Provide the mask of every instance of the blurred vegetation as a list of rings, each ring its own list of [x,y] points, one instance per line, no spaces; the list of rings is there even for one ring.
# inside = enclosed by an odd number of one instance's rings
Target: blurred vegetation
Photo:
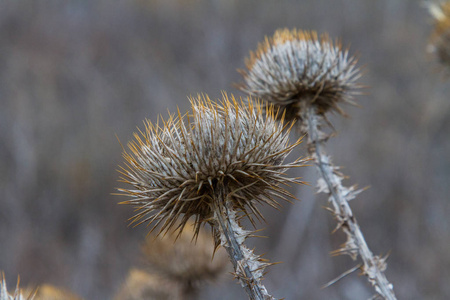
[[[439,73],[433,57],[426,53],[432,19],[419,1],[398,0],[258,1],[212,0],[59,1],[3,0],[0,11],[0,220],[0,268],[8,277],[8,286],[14,286],[17,273],[24,284],[41,284],[45,282],[66,287],[87,299],[111,299],[132,266],[139,266],[139,246],[147,232],[144,226],[133,229],[126,226],[133,208],[116,205],[121,199],[111,195],[118,183],[117,165],[121,162],[121,148],[115,135],[125,144],[145,118],[153,120],[178,106],[182,112],[188,108],[187,96],[203,92],[217,98],[224,89],[239,94],[231,85],[241,79],[235,68],[243,68],[245,58],[265,36],[282,27],[328,31],[332,37],[341,37],[344,45],[350,45],[350,53],[358,53],[366,72],[361,82],[370,87],[357,99],[363,108],[346,108],[352,118],[332,120],[338,135],[330,141],[329,150],[336,165],[345,166],[344,173],[351,176],[347,183],[372,186],[352,204],[367,241],[376,254],[391,252],[386,273],[400,299],[450,299],[450,183],[450,81]],[[371,297],[372,291],[366,281],[353,274],[331,287],[321,290],[320,286],[354,265],[347,257],[330,258],[328,253],[344,242],[342,235],[330,233],[334,224],[328,212],[321,208],[326,197],[315,198],[313,188],[301,187],[295,192],[302,201],[285,205],[280,212],[270,211],[264,233],[270,238],[254,240],[259,253],[267,253],[267,259],[285,262],[270,268],[265,283],[274,296],[289,299],[359,299]],[[244,297],[242,290],[230,277],[206,288],[200,295],[200,299],[235,299]],[[316,176],[314,168],[303,168],[298,174],[314,184]]]

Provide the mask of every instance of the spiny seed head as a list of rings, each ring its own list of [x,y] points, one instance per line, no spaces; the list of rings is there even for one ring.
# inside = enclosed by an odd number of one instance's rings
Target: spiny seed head
[[[270,38],[266,37],[264,42],[260,43],[257,50],[250,52],[250,57],[246,59],[246,70],[241,72],[246,82],[238,86],[241,90],[253,96],[258,97],[269,103],[286,111],[287,120],[299,117],[300,102],[308,101],[317,108],[318,113],[323,114],[329,110],[333,110],[343,114],[338,104],[342,102],[352,103],[352,98],[359,86],[354,83],[360,76],[360,70],[355,66],[357,59],[349,56],[347,50],[343,51],[340,41],[333,42],[326,33],[319,38],[316,32],[311,31],[280,29],[275,32],[274,36]]]
[[[0,300],[31,300],[35,299],[36,290],[31,292],[29,296],[27,297],[23,296],[23,294],[20,288],[19,289],[20,278],[18,279],[16,287],[14,294],[10,294],[7,289],[5,278],[5,276],[3,272],[1,272],[0,289]]]
[[[178,236],[175,232],[170,232],[166,235],[157,237],[150,235],[146,239],[142,249],[149,268],[153,273],[157,273],[182,284],[188,286],[196,286],[202,282],[216,279],[225,272],[229,262],[228,257],[224,249],[217,249],[212,260],[211,255],[214,251],[214,240],[204,227],[199,233],[194,244],[193,240],[195,237],[193,232],[185,230]],[[190,221],[187,224],[188,227],[195,225]]]
[[[278,203],[272,196],[278,196],[285,199],[293,196],[283,189],[279,184],[299,183],[298,178],[288,178],[284,173],[287,169],[303,165],[303,161],[299,159],[289,164],[283,164],[284,160],[294,147],[300,144],[300,139],[290,145],[288,137],[292,124],[285,124],[275,121],[276,114],[273,108],[269,106],[264,113],[260,103],[247,99],[246,104],[224,94],[222,100],[217,103],[212,102],[207,95],[190,98],[192,109],[192,115],[171,115],[167,120],[155,125],[149,121],[145,121],[145,130],[134,135],[135,139],[128,144],[128,149],[123,152],[126,163],[121,169],[122,181],[132,186],[128,189],[118,189],[133,199],[121,203],[135,205],[139,211],[132,219],[132,223],[137,224],[147,222],[155,227],[161,225],[159,233],[174,226],[181,232],[189,218],[194,217],[196,234],[202,225],[213,217],[212,206],[217,188],[225,188],[229,193],[225,196],[232,201],[234,208],[244,213],[253,223],[253,216],[263,219],[255,204],[261,202],[277,208]],[[180,217],[180,223],[175,224]]]
[[[441,3],[431,3],[428,7],[430,12],[434,19],[434,31],[431,36],[431,51],[435,52],[440,62],[444,65],[450,67],[450,1],[439,2]]]

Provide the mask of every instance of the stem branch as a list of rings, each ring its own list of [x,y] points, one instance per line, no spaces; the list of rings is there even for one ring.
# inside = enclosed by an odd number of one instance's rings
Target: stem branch
[[[321,117],[316,112],[315,108],[310,105],[305,105],[301,117],[303,125],[306,129],[308,136],[308,149],[321,176],[326,186],[321,186],[319,181],[319,190],[326,191],[330,195],[329,200],[333,207],[333,211],[338,221],[338,228],[342,228],[348,237],[344,247],[337,252],[349,254],[354,260],[359,254],[363,262],[361,269],[377,292],[386,299],[391,300],[396,300],[392,285],[387,279],[384,273],[386,266],[385,258],[381,258],[373,255],[368,246],[350,207],[349,202],[358,192],[351,188],[346,188],[341,183],[343,176],[337,172],[324,150],[324,143],[323,134],[319,129]]]
[[[236,213],[233,208],[231,201],[226,199],[225,188],[218,186],[215,194],[216,198],[213,202],[214,208],[214,217],[220,236],[222,246],[226,249],[235,270],[235,274],[251,300],[274,300],[275,298],[268,294],[267,290],[261,282],[264,269],[268,264],[261,261],[260,257],[254,254],[252,250],[248,249],[243,243],[251,232],[243,230],[237,222]]]

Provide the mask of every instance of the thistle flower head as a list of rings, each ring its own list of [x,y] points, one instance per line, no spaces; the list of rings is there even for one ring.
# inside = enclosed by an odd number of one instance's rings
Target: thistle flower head
[[[428,5],[429,10],[434,19],[434,31],[431,36],[431,48],[432,52],[435,52],[438,58],[442,64],[450,67],[450,1],[442,1],[438,2],[435,2]]]
[[[159,233],[174,226],[181,232],[189,219],[194,216],[195,230],[197,234],[202,224],[209,221],[213,217],[212,206],[217,188],[225,188],[234,208],[246,215],[253,223],[253,216],[263,219],[255,204],[259,202],[276,207],[278,203],[272,196],[291,197],[280,185],[300,181],[285,176],[286,169],[302,165],[304,161],[298,160],[288,164],[283,164],[284,159],[301,140],[290,145],[288,140],[289,130],[283,131],[289,124],[275,122],[275,111],[269,106],[264,115],[260,104],[249,99],[246,104],[224,94],[220,103],[212,103],[208,96],[199,96],[195,99],[191,98],[192,115],[171,115],[167,120],[155,125],[149,121],[145,121],[145,130],[134,135],[135,139],[127,145],[129,149],[123,152],[126,163],[121,169],[122,181],[131,185],[130,189],[118,189],[133,199],[122,203],[137,206],[138,212],[132,219],[135,224],[147,222],[155,227],[161,225]],[[180,224],[175,222],[180,218]]]
[[[358,87],[355,82],[360,76],[359,70],[355,65],[357,61],[355,57],[349,57],[348,51],[342,49],[340,42],[333,42],[326,33],[319,38],[316,32],[282,29],[276,31],[273,37],[266,38],[264,42],[259,44],[256,52],[250,51],[250,57],[246,59],[247,70],[242,72],[245,82],[239,86],[241,90],[249,94],[260,98],[269,103],[286,111],[286,118],[291,119],[299,117],[299,112],[302,102],[308,101],[317,108],[318,113],[323,114],[330,110],[344,113],[338,105],[342,102],[352,103],[352,97]]]

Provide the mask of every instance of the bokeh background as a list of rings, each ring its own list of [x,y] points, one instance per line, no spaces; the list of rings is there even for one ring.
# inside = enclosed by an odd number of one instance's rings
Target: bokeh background
[[[186,96],[204,92],[217,99],[223,89],[241,95],[232,85],[242,79],[235,69],[244,67],[244,59],[257,43],[280,27],[312,29],[342,38],[343,44],[350,46],[350,53],[359,55],[364,74],[360,82],[368,87],[357,100],[361,108],[345,107],[351,118],[330,117],[338,135],[327,144],[334,161],[349,178],[346,183],[371,187],[351,203],[370,247],[377,254],[390,254],[386,273],[400,299],[450,299],[450,137],[450,81],[426,50],[432,22],[422,1],[398,0],[337,0],[281,1],[193,0],[67,1],[3,0],[0,5],[0,270],[4,270],[10,287],[14,286],[18,273],[23,285],[49,283],[68,288],[86,299],[111,299],[132,266],[139,266],[140,256],[139,246],[147,231],[145,227],[127,228],[127,219],[132,213],[131,207],[117,205],[123,198],[111,195],[120,184],[116,168],[122,162],[120,141],[127,142],[146,117],[153,120],[179,108],[184,112],[190,107]],[[329,252],[338,248],[345,238],[341,233],[330,234],[336,223],[324,208],[326,196],[314,194],[315,170],[309,166],[298,171],[312,186],[291,189],[302,201],[284,205],[280,211],[263,208],[268,223],[258,225],[268,238],[248,241],[270,260],[284,263],[270,267],[264,283],[274,296],[289,299],[367,299],[375,293],[364,278],[354,273],[329,288],[321,289],[322,285],[356,264],[348,257],[330,257]],[[245,299],[245,294],[229,274],[220,281],[203,287],[200,299]]]

